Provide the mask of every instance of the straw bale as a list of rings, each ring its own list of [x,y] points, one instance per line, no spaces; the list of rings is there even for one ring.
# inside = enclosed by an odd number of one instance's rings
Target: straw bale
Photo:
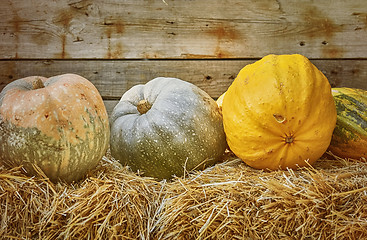
[[[234,156],[229,156],[224,162],[202,171],[194,172],[168,182],[139,176],[120,164],[109,155],[106,155],[96,169],[88,174],[86,179],[73,184],[52,183],[39,170],[39,176],[27,177],[21,167],[8,170],[0,164],[0,236],[4,239],[360,239],[367,238],[367,162],[329,158],[320,160],[314,165],[297,170],[279,171],[264,171],[252,169]]]
[[[276,171],[270,172],[252,169],[244,164],[238,158],[213,167],[184,179],[178,179],[166,187],[167,196],[164,203],[164,209],[159,219],[160,225],[157,235],[159,239],[224,239],[362,239],[367,237],[367,164],[353,161],[345,161],[341,159],[331,160],[326,159],[318,161],[315,167],[308,167],[300,170]]]
[[[0,214],[1,218],[0,229],[0,235],[5,239],[16,239],[20,238],[27,239],[149,239],[154,223],[156,212],[161,202],[163,185],[149,178],[143,178],[120,166],[116,161],[104,157],[100,164],[94,172],[90,173],[88,178],[81,182],[71,185],[61,183],[53,184],[42,176],[32,177],[26,177],[20,167],[9,170],[0,167]]]

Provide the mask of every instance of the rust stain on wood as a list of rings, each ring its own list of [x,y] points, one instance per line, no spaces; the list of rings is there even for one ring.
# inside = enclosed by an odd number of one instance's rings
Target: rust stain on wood
[[[124,31],[125,26],[124,25],[122,21],[118,21],[114,24],[116,31],[116,33],[123,33]]]
[[[19,58],[18,53],[19,43],[20,27],[21,21],[24,19],[22,19],[17,15],[15,15],[13,19],[14,36],[15,38],[15,59]]]
[[[234,40],[240,38],[235,30],[235,29],[228,24],[221,23],[221,24],[213,29],[208,30],[207,33],[216,37],[220,40]]]
[[[22,21],[24,21],[25,20],[20,17],[19,16],[16,9],[14,7],[11,1],[9,1],[9,4],[11,8],[13,15],[14,15],[12,20],[11,24],[13,27],[13,31],[14,31],[13,35],[15,39],[15,54],[14,58],[16,59],[19,58],[18,52],[19,46],[19,38],[21,31],[20,24],[21,26]]]
[[[229,24],[227,23],[222,23],[212,29],[207,30],[207,34],[208,34],[217,38],[217,44],[215,49],[214,54],[217,58],[230,58],[234,56],[233,54],[232,54],[228,51],[223,49],[223,44],[227,42],[232,43],[236,40],[241,38],[236,29]]]
[[[161,57],[165,55],[163,54],[162,53],[158,51],[153,51],[155,52],[143,52],[141,55],[143,59],[150,59],[163,58]]]
[[[213,58],[217,56],[215,55],[208,55],[198,54],[182,53],[181,56],[182,57],[189,59],[202,58],[202,59],[209,58]]]
[[[333,37],[336,32],[338,32],[342,31],[342,26],[334,24],[332,20],[326,17],[325,14],[316,7],[312,6],[305,9],[303,13],[303,21],[309,26],[311,30],[315,30],[307,33],[307,36],[311,38],[319,37],[323,37],[327,39],[329,39]]]
[[[59,13],[60,14],[56,16],[53,21],[54,23],[59,25],[63,27],[67,32],[70,25],[71,20],[72,21],[74,15],[74,11],[70,9],[67,10],[64,10]]]
[[[215,52],[215,56],[218,58],[230,58],[234,57],[234,55],[228,51],[225,50],[220,47],[220,46],[219,44],[216,48]]]
[[[67,35],[63,34],[61,36],[62,44],[62,48],[61,57],[63,60],[66,56],[67,58],[67,54],[65,50],[66,40],[66,36]]]
[[[333,38],[335,34],[343,30],[343,26],[335,24],[332,20],[325,16],[325,12],[320,11],[317,7],[313,6],[305,9],[303,13],[303,20],[309,27],[310,31],[305,35],[311,40],[320,39],[321,43],[323,47],[322,49],[322,53],[324,57],[333,58],[339,58],[343,57],[345,51],[341,48],[334,45],[333,42]],[[302,44],[300,43],[301,46],[305,45],[305,43]]]
[[[60,35],[61,43],[61,52],[55,54],[55,58],[59,58],[63,59],[70,58],[70,56],[66,51],[67,38],[66,33],[65,35],[64,33]]]
[[[110,28],[107,28],[105,32],[106,35],[108,39],[108,42],[107,53],[105,57],[109,59],[113,58],[111,56],[111,35],[112,33]]]
[[[323,55],[324,55],[329,58],[342,58],[344,55],[344,50],[342,48],[334,47],[330,47],[328,48],[329,47],[322,49],[322,51]]]
[[[45,45],[49,40],[50,36],[49,36],[44,32],[40,33],[37,33],[32,35],[31,38],[33,42],[37,45]]]
[[[73,18],[75,10],[74,11],[71,7],[70,9],[60,11],[60,12],[53,20],[53,22],[57,25],[59,25],[62,29],[60,36],[61,42],[61,52],[55,55],[55,57],[64,59],[69,57],[69,55],[66,50],[67,36],[67,35],[69,32],[70,24]]]
[[[125,25],[121,19],[116,19],[118,20],[106,20],[105,19],[104,24],[106,27],[105,33],[107,37],[108,41],[107,53],[105,56],[106,58],[111,59],[121,58],[123,55],[123,47],[121,42],[116,43],[115,47],[112,44],[112,38],[113,34],[115,39],[121,37],[124,32],[125,28]]]
[[[110,58],[115,59],[121,57],[122,57],[123,52],[122,43],[118,42],[115,47],[114,47],[110,53],[110,55],[111,53]]]

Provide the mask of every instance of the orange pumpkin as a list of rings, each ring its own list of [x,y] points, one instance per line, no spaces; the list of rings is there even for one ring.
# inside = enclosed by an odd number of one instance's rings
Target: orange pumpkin
[[[83,77],[73,74],[65,74],[48,78],[33,76],[17,80],[7,85],[0,93],[0,162],[10,167],[22,165],[31,174],[35,173],[33,165],[38,166],[53,181],[62,180],[68,182],[74,181],[83,177],[87,171],[96,166],[106,151],[109,141],[109,126],[107,113],[102,98],[93,84]]]
[[[325,152],[329,145],[336,121],[336,109],[328,80],[307,58],[301,55],[269,55],[254,63],[244,67],[240,72],[225,94],[222,107],[224,126],[228,144],[231,150],[240,158],[252,167],[262,169],[276,169],[295,168],[314,163]]]

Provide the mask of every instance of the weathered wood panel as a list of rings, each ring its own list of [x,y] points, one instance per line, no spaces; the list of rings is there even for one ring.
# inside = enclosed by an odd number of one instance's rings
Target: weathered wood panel
[[[268,0],[255,1],[249,0],[233,0],[229,1],[209,0],[108,0],[104,1],[92,0],[51,0],[47,1],[25,0],[3,0],[0,5],[0,59],[33,59],[71,59],[129,59],[176,58],[180,59],[193,58],[259,58],[270,53],[278,54],[299,53],[311,58],[367,58],[367,5],[365,0],[344,1]]]
[[[193,83],[207,92],[214,98],[216,98],[227,89],[242,67],[248,64],[255,62],[257,60],[147,60],[143,61],[139,60],[105,60],[90,60],[86,61],[70,60],[23,60],[19,61],[11,60],[0,61],[0,90],[7,84],[13,80],[32,75],[38,75],[48,77],[65,73],[76,73],[88,79],[97,87],[104,99],[119,99],[121,95],[133,86],[140,83],[145,83],[154,78],[159,76],[172,77],[176,77]],[[351,87],[367,89],[367,60],[322,60],[316,59],[311,60],[327,77],[333,87]]]
[[[111,116],[111,114],[113,110],[113,109],[119,101],[117,100],[104,100],[104,102],[108,115]]]

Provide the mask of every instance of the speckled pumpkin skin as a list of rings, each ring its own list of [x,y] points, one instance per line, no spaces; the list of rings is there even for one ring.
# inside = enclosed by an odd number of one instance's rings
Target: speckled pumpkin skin
[[[105,153],[109,142],[109,125],[107,113],[102,99],[97,90],[86,78],[73,74],[65,74],[48,78],[33,76],[17,80],[7,85],[0,94],[0,162],[10,167],[22,165],[29,174],[36,174],[33,165],[37,165],[53,181],[61,180],[67,182],[79,180],[85,175],[87,171],[95,167]],[[41,79],[45,87],[37,89],[32,89],[32,82],[37,78]]]
[[[111,116],[111,154],[123,164],[129,166],[135,171],[143,171],[144,175],[161,179],[169,179],[174,175],[179,176],[183,175],[184,170],[201,169],[220,160],[226,148],[226,142],[221,115],[215,101],[206,93],[195,85],[178,79],[161,77],[152,80],[144,85],[136,85],[126,92],[114,109]],[[137,109],[138,102],[145,99],[153,106],[146,113],[140,114]]]
[[[244,67],[224,95],[222,107],[224,126],[229,147],[236,155],[249,165],[255,168],[276,170],[290,168],[294,169],[313,163],[322,156],[329,146],[336,121],[336,108],[331,92],[331,87],[326,77],[305,57],[301,55],[296,54],[292,55],[269,55],[254,63]]]

